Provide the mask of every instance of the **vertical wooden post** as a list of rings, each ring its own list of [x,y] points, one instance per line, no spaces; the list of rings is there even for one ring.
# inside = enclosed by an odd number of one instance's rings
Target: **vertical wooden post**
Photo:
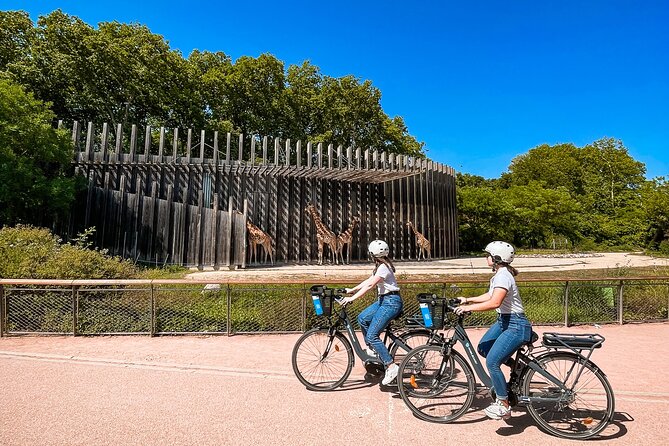
[[[226,249],[227,255],[226,266],[230,267],[232,263],[232,249],[233,225],[233,202],[234,198],[230,194],[228,204],[228,229],[229,227],[228,235],[225,242]]]
[[[77,336],[78,332],[77,328],[78,324],[78,292],[79,286],[73,284],[72,291],[72,319],[73,325],[72,330],[73,336]]]
[[[227,322],[226,320],[227,330],[227,336],[231,336],[231,302],[231,295],[230,284],[228,283],[226,287],[226,306],[227,312],[226,316]]]
[[[200,160],[201,164],[204,164],[205,154],[205,130],[201,130],[200,143]]]
[[[307,168],[311,168],[312,166],[312,157],[313,151],[312,142],[308,142],[307,145],[307,161],[306,159]]]
[[[279,159],[280,145],[280,141],[278,137],[275,137],[274,144],[274,165],[278,167],[279,165]]]
[[[94,126],[92,122],[89,122],[88,124],[86,141],[85,152],[85,161],[92,161],[94,156]]]
[[[255,159],[256,155],[255,154],[255,150],[256,140],[255,135],[252,135],[251,138],[251,145],[250,152],[251,150],[250,157],[250,164],[251,166],[255,165]]]
[[[564,304],[564,323],[565,327],[569,327],[569,295],[570,285],[569,281],[566,281],[565,285]]]
[[[4,286],[0,283],[0,337],[4,337],[6,330],[6,312],[5,295]]]
[[[244,141],[244,135],[240,133],[238,141],[238,150],[239,154],[238,155],[240,165],[243,161]]]
[[[328,163],[328,168],[331,169],[333,168],[333,161],[334,155],[333,157],[334,147],[332,143],[331,143],[329,144],[328,145],[327,151]]]
[[[302,162],[301,145],[301,140],[298,140],[296,144],[296,165],[298,168],[302,166]]]
[[[219,157],[218,142],[218,131],[214,131],[213,151],[213,162],[214,166],[218,166]],[[218,173],[218,168],[217,171]]]
[[[131,128],[130,147],[130,162],[133,163],[137,160],[135,158],[136,152],[137,127],[136,124],[133,124]]]
[[[154,285],[155,284],[151,283],[150,288],[150,309],[151,313],[150,318],[150,336],[153,337],[156,335],[156,306],[154,290]]]
[[[290,166],[290,150],[291,152],[290,145],[290,139],[286,139],[285,144],[285,166]]]
[[[623,296],[624,284],[623,280],[620,280],[619,284],[618,295],[618,299],[619,303],[618,308],[618,321],[621,326],[624,322],[623,318],[624,320]]]
[[[263,140],[262,149],[263,153],[262,158],[262,164],[264,165],[268,163],[268,137],[264,135]]]
[[[186,160],[187,165],[191,163],[192,137],[192,129],[188,128],[187,139]]]
[[[323,144],[319,142],[317,146],[317,165],[316,167],[320,169],[323,165],[322,145]]]
[[[171,162],[176,163],[177,158],[178,154],[178,128],[174,128],[173,131],[173,158]]]
[[[165,141],[166,132],[165,127],[160,127],[159,143],[158,160],[159,163],[163,163],[164,159],[163,160],[164,155]]]
[[[123,161],[123,139],[122,124],[118,123],[117,126],[115,138],[115,156],[114,160],[121,162]]]
[[[101,141],[102,161],[104,162],[108,161],[108,138],[109,134],[108,125],[105,121],[103,124],[101,139]]]
[[[226,164],[230,164],[231,156],[231,133],[228,132],[226,136],[226,155],[225,162]]]
[[[246,223],[248,220],[248,200],[245,198],[243,202],[243,225],[242,230],[243,236],[241,239],[242,251],[243,255],[242,258],[242,262],[241,269],[246,267],[247,248],[246,238],[247,240],[246,227]]]
[[[151,156],[150,152],[151,146],[151,127],[147,125],[145,131],[145,138],[144,157],[144,161],[147,163],[151,162],[150,156]]]

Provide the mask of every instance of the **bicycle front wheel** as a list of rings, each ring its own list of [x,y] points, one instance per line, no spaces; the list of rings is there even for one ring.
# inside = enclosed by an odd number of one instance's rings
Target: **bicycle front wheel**
[[[405,403],[418,418],[428,421],[440,423],[448,423],[454,421],[465,413],[471,405],[475,394],[475,380],[472,370],[462,355],[452,349],[447,356],[442,346],[432,345],[426,345],[417,348],[408,353],[400,365],[398,376],[400,396]]]
[[[409,350],[405,350],[403,346],[401,346],[397,343],[393,343],[389,351],[390,355],[394,359],[395,363],[401,363],[406,356],[408,352],[420,346],[425,345],[429,342],[432,337],[432,331],[425,329],[415,329],[406,332],[399,336],[402,341],[409,347]]]
[[[308,389],[318,391],[332,390],[343,384],[350,374],[354,363],[353,349],[350,343],[343,334],[337,331],[332,336],[328,335],[328,328],[317,328],[304,333],[295,344],[292,354],[292,364],[293,370],[300,382],[305,385]]]
[[[523,395],[529,397],[528,411],[541,429],[548,433],[559,437],[571,439],[585,439],[595,436],[605,428],[612,418],[615,406],[613,391],[606,377],[596,365],[577,355],[567,352],[553,352],[536,359],[543,369],[562,382],[568,390],[564,391],[538,372],[529,368],[522,379]]]

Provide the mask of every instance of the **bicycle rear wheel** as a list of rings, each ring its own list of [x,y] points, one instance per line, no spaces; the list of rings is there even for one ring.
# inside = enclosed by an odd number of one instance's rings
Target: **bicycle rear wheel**
[[[399,337],[410,349],[410,351],[420,346],[427,344],[432,337],[432,331],[425,329],[416,329],[405,332]],[[406,356],[408,352],[397,343],[393,343],[389,351],[391,356],[397,364],[401,363]]]
[[[448,423],[454,421],[465,413],[471,405],[475,394],[475,380],[471,368],[461,354],[451,349],[450,355],[444,356],[444,347],[435,345],[424,345],[409,352],[400,365],[398,376],[400,396],[405,403],[418,418],[428,421],[440,423]]]
[[[531,400],[527,407],[530,414],[542,430],[555,436],[571,439],[585,439],[595,436],[605,428],[612,418],[615,405],[613,391],[606,377],[595,364],[577,355],[567,352],[553,352],[536,359],[543,369],[565,384],[568,392],[561,391],[556,385],[536,371],[529,368],[522,379],[522,394],[531,398],[546,398],[544,401]],[[583,369],[578,377],[582,365]]]
[[[335,332],[333,336],[329,336],[327,328],[317,328],[304,333],[297,341],[292,352],[292,364],[293,370],[300,382],[305,385],[308,389],[318,391],[332,390],[343,384],[350,374],[354,363],[354,358],[351,344],[341,332]]]

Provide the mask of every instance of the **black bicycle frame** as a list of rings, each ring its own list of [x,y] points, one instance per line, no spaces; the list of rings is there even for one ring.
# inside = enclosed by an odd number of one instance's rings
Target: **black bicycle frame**
[[[370,355],[362,348],[360,343],[351,323],[347,313],[344,308],[341,308],[338,313],[338,319],[335,323],[330,325],[328,334],[330,337],[330,343],[333,338],[334,332],[339,330],[339,326],[343,324],[356,355],[363,361],[375,361],[380,362],[378,357]],[[385,330],[383,340],[384,344],[389,337],[393,343],[408,352],[412,349],[387,326]],[[328,345],[325,351],[329,351],[330,344]]]
[[[480,380],[488,389],[492,389],[492,382],[489,376],[485,370],[462,324],[462,318],[460,318],[454,329],[454,333],[449,344],[449,348],[453,346],[458,340],[463,346],[476,375]],[[570,390],[565,387],[564,383],[545,370],[532,358],[522,354],[520,357],[526,363],[526,367],[529,367],[550,381],[562,390]],[[541,398],[524,396],[519,398],[523,401],[555,401],[557,398]]]

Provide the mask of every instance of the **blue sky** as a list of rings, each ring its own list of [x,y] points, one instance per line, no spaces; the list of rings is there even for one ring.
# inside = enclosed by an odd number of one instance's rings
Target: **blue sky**
[[[427,145],[429,157],[463,172],[494,178],[506,171],[512,159],[538,145],[572,142],[580,147],[605,136],[621,139],[634,158],[646,164],[648,178],[669,174],[669,0],[624,0],[455,1],[272,1],[234,2],[195,0],[180,2],[168,0],[24,1],[0,1],[0,10],[27,10],[33,19],[58,8],[94,26],[103,21],[138,22],[146,25],[186,56],[194,49],[224,52],[234,58],[271,53],[288,66],[308,59],[326,75],[337,77],[350,74],[371,81],[382,93],[382,106],[389,116],[403,116],[411,134]]]

